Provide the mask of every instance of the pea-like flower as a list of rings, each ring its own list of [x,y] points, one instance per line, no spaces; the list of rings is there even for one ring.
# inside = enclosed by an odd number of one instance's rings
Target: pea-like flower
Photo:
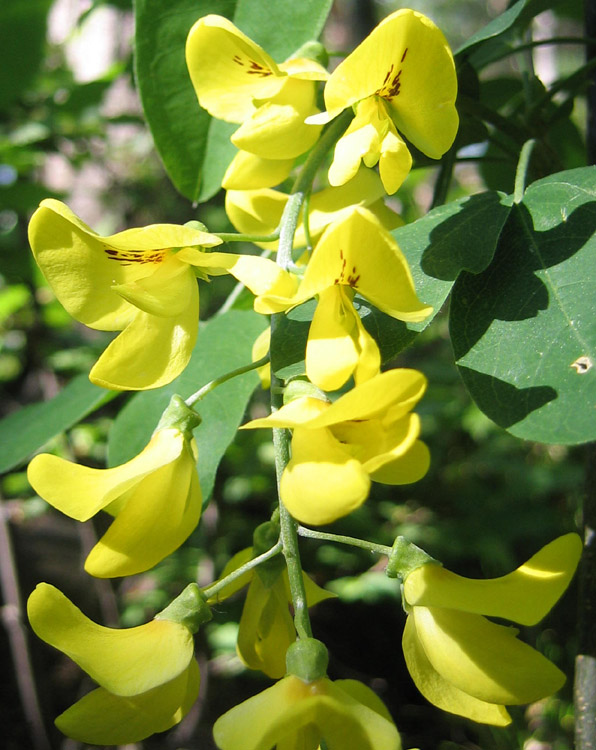
[[[238,656],[249,669],[260,670],[273,679],[278,679],[284,675],[286,670],[285,656],[288,648],[296,639],[296,632],[289,606],[292,602],[286,565],[278,556],[243,575],[230,586],[225,588],[213,599],[213,603],[223,601],[248,583],[248,589],[239,624],[237,647]],[[303,573],[307,605],[311,607],[336,595],[321,588],[307,575]],[[222,579],[251,559],[255,554],[252,547],[242,550],[232,557],[222,572]]]
[[[201,514],[202,498],[196,467],[196,447],[190,430],[168,427],[157,430],[143,451],[127,463],[108,469],[98,469],[79,465],[49,454],[38,455],[30,462],[27,473],[29,481],[38,494],[61,512],[79,521],[86,521],[103,509],[115,519],[106,532],[89,553],[84,568],[89,574],[101,578],[132,575],[149,569],[180,546],[197,526]]]
[[[410,152],[398,131],[427,156],[437,160],[447,151],[454,141],[458,126],[458,116],[455,107],[457,81],[452,53],[442,33],[431,20],[414,10],[402,9],[387,16],[355,50],[334,70],[326,84],[324,94],[327,113],[309,118],[309,122],[328,122],[349,106],[355,110],[355,118],[336,146],[333,162],[329,171],[329,180],[332,185],[340,185],[354,177],[362,161],[368,168],[379,164],[380,176],[388,193],[394,193],[408,174],[412,163]]]
[[[155,388],[170,382],[184,369],[192,353],[198,329],[199,295],[196,276],[232,274],[258,294],[280,285],[289,291],[294,289],[290,276],[280,271],[272,261],[260,257],[201,251],[221,243],[217,236],[186,226],[160,224],[131,229],[106,237],[99,236],[58,200],[48,199],[43,201],[32,217],[29,227],[29,239],[36,261],[60,302],[73,317],[91,328],[121,332],[108,346],[90,372],[91,381],[101,386],[117,390]]]
[[[375,216],[365,208],[356,207],[326,228],[314,250],[298,289],[291,297],[270,293],[255,298],[255,311],[267,314],[288,310],[317,295],[318,301],[309,332],[306,350],[306,373],[310,381],[326,392],[340,388],[353,375],[357,385],[379,373],[380,353],[375,340],[366,330],[353,304],[354,295],[359,294],[385,313],[399,320],[410,322],[422,321],[433,309],[422,303],[417,296],[408,264],[396,242]]]
[[[311,148],[318,138],[321,126],[304,123],[307,117],[319,111],[316,105],[316,82],[328,78],[328,72],[315,61],[304,57],[292,58],[278,65],[262,48],[251,40],[226,18],[216,15],[207,15],[196,22],[189,33],[186,46],[186,59],[191,79],[200,105],[216,118],[241,125],[230,139],[240,149],[262,159],[261,170],[275,169],[278,159],[287,162]]]
[[[197,664],[193,657],[193,633],[197,629],[167,618],[157,618],[141,626],[125,629],[114,629],[99,625],[88,618],[57,589],[49,584],[40,583],[29,597],[27,608],[29,620],[34,631],[40,638],[69,656],[100,686],[85,696],[59,716],[55,723],[64,734],[81,742],[102,745],[121,745],[139,741],[156,732],[164,731],[180,721],[197,698],[200,678]]]
[[[305,226],[308,225],[311,242],[316,243],[327,226],[349,215],[356,206],[366,207],[377,218],[386,229],[391,230],[403,224],[401,217],[386,206],[383,200],[385,192],[379,177],[374,171],[361,168],[356,176],[346,186],[328,188],[312,193],[309,200],[307,218],[301,213],[297,230],[294,237],[294,248],[303,248],[307,244]],[[289,196],[285,193],[270,189],[259,190],[228,190],[226,194],[225,205],[228,218],[239,232],[256,235],[271,234],[279,225]],[[278,241],[265,243],[255,243],[264,248],[277,249]]]
[[[401,744],[398,732],[385,706],[375,693],[362,683],[351,679],[332,681],[326,677],[307,682],[291,673],[271,687],[236,706],[219,718],[214,726],[214,739],[221,750],[268,750],[273,747],[316,750],[323,739],[330,750],[400,750]]]
[[[566,589],[574,573],[582,551],[581,540],[577,534],[566,534],[548,544],[515,571],[500,578],[481,580],[463,578],[433,563],[423,565],[407,575],[403,584],[404,600],[408,615],[403,637],[403,650],[408,669],[419,690],[429,701],[443,710],[484,723],[503,726],[512,721],[505,706],[530,703],[555,693],[565,682],[565,675],[541,654],[517,639],[518,629],[489,622],[484,615],[502,618],[525,625],[534,625],[546,615]]]
[[[406,369],[394,369],[381,374],[355,387],[332,403],[308,396],[297,398],[267,417],[251,421],[243,428],[278,427],[293,429],[290,460],[283,473],[280,485],[281,499],[291,514],[301,522],[318,525],[329,523],[353,511],[365,501],[369,492],[371,479],[385,484],[406,484],[419,480],[429,467],[429,452],[424,443],[419,440],[420,420],[411,410],[422,396],[426,387],[426,379],[420,372]]]

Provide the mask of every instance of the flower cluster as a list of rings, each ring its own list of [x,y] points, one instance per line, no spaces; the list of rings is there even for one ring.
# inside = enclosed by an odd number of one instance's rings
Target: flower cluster
[[[256,528],[252,546],[234,555],[215,582],[201,593],[194,583],[149,623],[120,631],[93,623],[53,586],[41,583],[29,597],[28,617],[37,636],[71,657],[99,686],[55,720],[65,734],[84,743],[115,744],[135,743],[180,721],[198,695],[199,673],[193,654],[193,633],[212,616],[209,608],[248,586],[236,643],[240,660],[279,682],[224,714],[214,725],[215,741],[222,750],[286,749],[401,750],[401,739],[388,710],[369,687],[354,680],[330,680],[326,647],[311,636],[308,608],[332,596],[301,571],[296,533],[326,534],[297,526],[330,524],[358,509],[368,499],[372,482],[398,486],[417,482],[431,463],[416,408],[426,389],[426,376],[414,369],[384,367],[378,337],[362,302],[407,325],[427,321],[433,309],[418,296],[408,262],[391,231],[404,222],[383,200],[397,191],[413,166],[408,142],[430,159],[439,159],[453,146],[458,126],[454,58],[440,30],[424,15],[404,8],[388,16],[331,74],[311,55],[313,46],[279,63],[227,19],[214,14],[198,19],[188,35],[185,58],[198,103],[211,116],[239,126],[230,139],[239,150],[224,175],[225,207],[231,223],[263,248],[264,255],[228,253],[219,237],[194,220],[185,225],[157,224],[101,237],[58,200],[44,200],[31,219],[28,235],[35,259],[58,300],[75,319],[93,329],[118,332],[89,373],[92,382],[111,390],[145,390],[166,386],[182,372],[192,357],[199,328],[199,281],[229,273],[251,292],[255,312],[272,318],[271,327],[254,343],[253,354],[263,383],[272,383],[272,413],[246,422],[244,429],[271,428],[289,440],[289,458],[278,461],[280,504],[269,521]],[[578,563],[582,543],[571,533],[549,544],[513,573],[496,580],[474,581],[452,574],[409,543],[394,545],[387,574],[401,578],[406,621],[402,643],[407,667],[421,693],[439,708],[488,724],[505,725],[511,720],[504,706],[530,702],[558,690],[564,675],[542,655],[517,639],[517,631],[489,621],[486,615],[534,625],[563,594]],[[194,430],[200,429],[200,417],[192,408],[203,390],[184,400],[175,394],[144,450],[126,463],[106,469],[86,467],[46,453],[35,457],[27,468],[30,484],[52,507],[81,522],[103,511],[114,520],[86,558],[85,571],[103,579],[146,572],[180,547],[199,525],[203,503]],[[273,361],[280,321],[314,299],[301,372],[285,383]],[[309,151],[297,181],[300,189],[285,193],[282,184]],[[313,192],[312,164],[326,163],[326,175]],[[316,106],[322,84],[325,112]]]

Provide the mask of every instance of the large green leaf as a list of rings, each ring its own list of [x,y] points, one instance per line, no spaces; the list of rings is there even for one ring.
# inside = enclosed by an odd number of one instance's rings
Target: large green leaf
[[[145,114],[157,148],[172,182],[181,193],[192,201],[205,201],[219,190],[223,175],[236,150],[228,139],[237,126],[213,120],[198,104],[186,67],[184,50],[187,35],[192,25],[202,16],[213,13],[225,16],[270,53],[275,60],[282,61],[305,42],[319,37],[333,0],[274,0],[169,0],[135,0],[135,64],[136,78]]]
[[[480,408],[498,424],[519,437],[549,443],[574,444],[596,439],[596,317],[594,313],[596,296],[596,167],[588,167],[556,174],[532,184],[526,191],[522,203],[512,209],[491,265],[480,275],[463,274],[455,285],[452,297],[450,327],[455,356],[465,383]]]
[[[356,297],[355,303],[365,326],[378,342],[383,362],[391,360],[415,338],[416,334],[428,326],[443,305],[458,275],[465,270],[475,273],[481,272],[491,261],[501,232],[511,209],[509,197],[493,192],[486,192],[457,200],[433,210],[419,220],[395,230],[393,234],[409,263],[418,295],[422,301],[433,306],[433,314],[421,324],[406,324],[381,312],[360,297]],[[315,306],[315,302],[308,302],[286,314],[273,336],[272,351],[272,367],[279,377],[286,378],[303,373],[306,341]]]
[[[78,375],[50,401],[28,405],[0,420],[0,473],[4,473],[24,463],[32,454],[60,432],[68,429],[117,394],[92,384],[86,375]]]
[[[230,310],[201,326],[193,355],[189,364],[180,376],[169,385],[159,389],[136,394],[119,414],[111,430],[108,446],[109,462],[111,466],[123,463],[138,454],[147,443],[172,395],[178,394],[185,398],[213,379],[250,362],[253,342],[266,326],[266,319],[251,311]],[[241,421],[249,398],[259,380],[254,371],[230,380],[214,389],[195,407],[203,419],[194,434],[199,450],[198,471],[204,498],[208,498],[212,490],[217,466],[235,434]]]

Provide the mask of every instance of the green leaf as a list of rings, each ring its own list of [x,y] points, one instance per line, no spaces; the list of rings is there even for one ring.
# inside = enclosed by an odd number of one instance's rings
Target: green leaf
[[[202,16],[213,13],[227,17],[278,61],[284,60],[304,43],[319,36],[333,0],[275,0],[171,0],[165,4],[162,0],[135,0],[135,72],[144,112],[158,151],[172,182],[183,195],[193,201],[206,201],[219,190],[224,172],[237,150],[228,139],[238,126],[214,120],[198,104],[185,64],[185,42],[190,28]]]
[[[423,323],[404,323],[385,314],[357,295],[355,305],[367,330],[378,342],[383,363],[390,361],[413,341],[417,334],[428,326],[440,310],[448,296],[458,275],[465,270],[479,274],[492,260],[500,234],[509,214],[511,198],[494,192],[488,192],[462,198],[433,210],[420,219],[392,232],[409,263],[419,299],[433,307],[433,312]],[[288,312],[272,336],[272,368],[279,378],[287,379],[304,373],[305,348],[309,329],[316,305],[314,299]]]
[[[0,6],[0,90],[2,94],[0,98],[0,110],[5,110],[12,102],[20,97],[37,72],[42,60],[45,46],[46,20],[51,0],[29,0],[25,3],[20,0],[4,0]]]
[[[50,401],[28,405],[17,411],[10,414],[0,421],[0,474],[8,471],[22,464],[36,451],[58,434],[67,429],[117,395],[115,391],[108,391],[91,383],[86,375],[78,375]]]
[[[464,381],[476,403],[490,418],[516,436],[546,443],[575,444],[596,439],[596,422],[594,411],[596,400],[596,319],[594,313],[596,282],[594,259],[596,255],[596,167],[587,167],[556,174],[532,184],[526,191],[522,203],[513,208],[490,266],[480,275],[463,274],[455,285],[452,298],[450,324],[454,353]]]
[[[250,363],[253,342],[266,326],[266,318],[251,311],[230,310],[201,326],[193,355],[187,367],[179,377],[170,384],[160,389],[136,393],[116,418],[110,434],[108,446],[109,464],[113,466],[126,462],[136,455],[145,447],[172,395],[178,394],[186,398],[208,382],[232,370]],[[217,466],[236,433],[245,411],[247,402],[258,383],[258,377],[254,371],[227,381],[206,395],[195,407],[203,420],[194,432],[199,454],[198,471],[204,499],[208,499],[213,487]]]

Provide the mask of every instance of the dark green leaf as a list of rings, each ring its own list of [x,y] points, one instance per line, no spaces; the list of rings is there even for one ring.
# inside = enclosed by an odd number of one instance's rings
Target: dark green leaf
[[[110,466],[126,462],[140,452],[147,443],[172,395],[178,394],[185,398],[213,379],[250,362],[253,342],[266,326],[266,319],[251,311],[232,310],[212,319],[201,327],[194,352],[189,364],[182,374],[170,384],[160,389],[136,394],[119,414],[111,430],[108,447]],[[199,453],[198,468],[204,499],[208,498],[212,491],[216,470],[225,451],[233,439],[244,414],[248,400],[258,382],[256,372],[250,372],[219,385],[194,407],[202,417],[202,424],[194,431]]]
[[[29,405],[9,415],[0,422],[0,474],[23,464],[32,454],[60,432],[68,429],[117,394],[92,384],[86,375],[80,375],[75,378],[56,396],[51,401]]]
[[[594,411],[596,400],[596,319],[594,312],[596,289],[594,262],[596,251],[596,168],[590,167],[556,174],[532,184],[526,192],[521,204],[513,208],[491,265],[480,275],[463,274],[455,285],[452,301],[450,327],[456,360],[468,389],[480,408],[497,423],[519,437],[543,442],[573,444],[596,439],[596,422]]]
[[[228,139],[237,126],[213,120],[198,104],[185,64],[185,41],[190,28],[202,16],[213,13],[229,17],[249,36],[266,49],[271,56],[281,62],[305,42],[319,36],[331,6],[331,0],[277,0],[273,3],[262,0],[173,0],[165,4],[162,0],[137,0],[135,4],[136,31],[135,42],[135,62],[136,78],[145,114],[157,148],[172,182],[181,193],[192,201],[206,201],[219,190],[223,175],[236,150]]]

